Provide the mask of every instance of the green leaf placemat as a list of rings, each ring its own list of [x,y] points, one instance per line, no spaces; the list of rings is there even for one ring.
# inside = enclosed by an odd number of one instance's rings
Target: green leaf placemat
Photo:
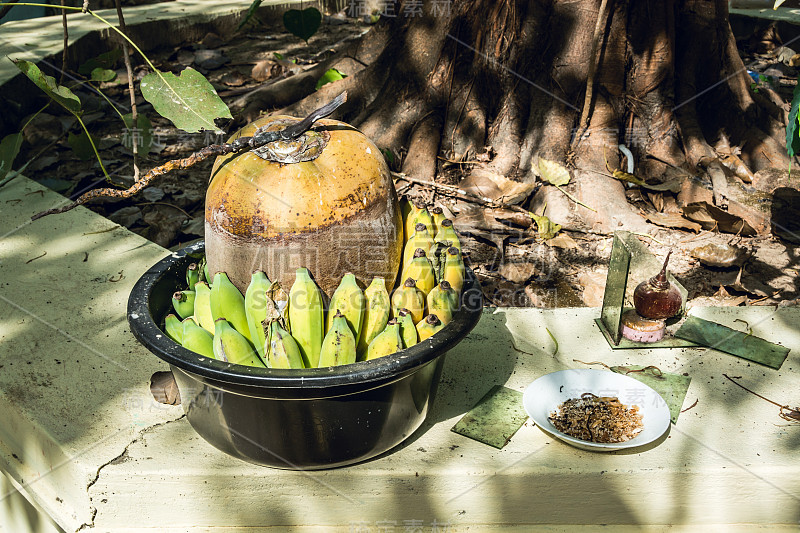
[[[497,384],[468,412],[453,426],[452,431],[499,449],[503,448],[520,427],[524,424],[528,417],[523,407],[522,398],[522,393]]]
[[[744,332],[735,330],[714,322],[691,316],[684,323],[675,334],[675,336],[730,354],[774,368],[779,369],[789,353],[789,349]]]
[[[672,423],[676,424],[689,386],[691,381],[691,377],[678,374],[661,372],[651,366],[647,367],[639,366],[613,366],[609,368],[615,372],[635,379],[654,389],[664,400],[668,406]]]

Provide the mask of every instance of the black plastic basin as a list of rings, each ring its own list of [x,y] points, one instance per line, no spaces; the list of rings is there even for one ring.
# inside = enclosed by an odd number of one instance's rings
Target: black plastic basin
[[[209,443],[232,456],[258,464],[285,469],[320,469],[348,465],[376,456],[398,445],[422,425],[429,411],[437,387],[445,353],[463,339],[477,323],[481,315],[482,299],[480,288],[469,268],[462,296],[462,306],[448,325],[435,335],[411,348],[383,358],[332,368],[296,370],[263,369],[234,365],[200,356],[173,342],[161,329],[165,316],[172,311],[171,294],[185,286],[185,270],[204,250],[203,242],[183,249],[158,262],[140,278],[132,290],[128,304],[128,320],[135,337],[156,356],[170,364],[181,394],[184,410],[191,425]]]

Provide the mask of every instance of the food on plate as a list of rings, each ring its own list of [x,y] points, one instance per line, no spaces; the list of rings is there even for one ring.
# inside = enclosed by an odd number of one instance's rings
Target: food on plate
[[[643,421],[637,405],[629,407],[621,403],[617,397],[598,396],[592,393],[583,393],[580,398],[572,398],[559,405],[557,411],[551,412],[548,418],[555,428],[563,433],[572,437],[587,441],[601,443],[614,443],[627,441],[637,436],[643,430]]]

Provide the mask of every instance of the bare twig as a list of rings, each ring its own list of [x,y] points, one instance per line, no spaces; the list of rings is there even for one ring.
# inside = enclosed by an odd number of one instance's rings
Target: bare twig
[[[131,126],[135,129],[138,125],[138,115],[135,96],[133,74],[127,41],[122,41],[124,64],[125,64],[128,80],[128,88],[130,96],[131,108]],[[138,143],[136,142],[137,136],[131,135],[132,142],[131,143],[133,158],[134,181],[139,181],[139,169],[137,161],[138,155]],[[127,30],[121,6],[121,0],[115,0],[116,9],[119,21],[120,29],[123,33],[127,34]]]
[[[602,29],[606,22],[607,14],[608,0],[602,0],[598,14],[598,17],[594,31],[589,61],[589,68],[587,76],[587,85],[583,107],[578,125],[580,129],[580,134],[575,137],[576,141],[580,139],[588,126],[589,113],[592,102],[593,94],[594,77],[598,63],[597,54],[598,49],[603,33]]]
[[[344,103],[347,98],[347,93],[343,92],[329,103],[314,111],[302,120],[294,123],[281,130],[269,131],[257,130],[253,137],[240,137],[229,143],[209,145],[186,158],[173,160],[152,169],[133,185],[125,190],[106,188],[91,190],[77,198],[74,202],[63,207],[50,209],[32,216],[33,221],[48,215],[66,212],[93,199],[104,197],[123,198],[129,198],[148,186],[155,179],[176,169],[184,169],[213,156],[218,156],[250,150],[278,140],[290,140],[298,137],[312,126],[316,121],[329,115]]]
[[[67,14],[67,10],[62,10],[63,43],[62,61],[60,79],[59,83],[63,84],[65,78],[67,67],[68,38]],[[65,7],[65,0],[60,0],[60,5]]]

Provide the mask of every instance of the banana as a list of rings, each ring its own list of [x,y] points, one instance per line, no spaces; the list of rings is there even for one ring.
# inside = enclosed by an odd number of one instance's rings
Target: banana
[[[324,334],[324,311],[321,291],[311,278],[307,269],[299,267],[296,271],[296,278],[289,294],[289,320],[291,328],[291,334],[297,342],[300,348],[305,366],[310,369],[318,366],[320,351]]]
[[[195,286],[195,299],[193,316],[196,323],[206,329],[209,333],[213,334],[215,330],[214,321],[211,311],[210,302],[211,291],[206,282],[200,281]]]
[[[217,272],[214,277],[214,281],[211,290],[210,304],[212,316],[215,321],[220,318],[224,318],[241,334],[251,343],[254,341],[250,337],[250,331],[246,314],[244,297],[224,272]]]
[[[176,342],[180,344],[182,343],[183,333],[181,322],[176,315],[169,313],[165,318],[165,326],[164,330],[169,337]]]
[[[408,309],[403,308],[398,310],[398,322],[400,326],[400,333],[403,344],[403,348],[409,348],[418,343],[418,334],[411,314]]]
[[[270,335],[265,348],[267,352],[267,356],[266,360],[268,368],[283,369],[300,369],[304,368],[304,363],[302,354],[299,346],[295,339],[284,329],[280,326],[279,321],[275,320],[270,324]]]
[[[213,336],[202,327],[196,324],[193,319],[187,318],[182,323],[182,334],[183,336],[181,344],[185,348],[201,355],[214,359],[215,357],[213,349]]]
[[[406,243],[410,238],[415,231],[415,224],[414,220],[423,208],[419,207],[413,202],[407,201],[407,206],[403,206],[404,236]]]
[[[463,287],[465,274],[465,267],[459,250],[453,246],[447,249],[447,257],[443,269],[443,279],[449,282],[452,288],[460,295]]]
[[[434,334],[442,329],[444,325],[438,317],[434,314],[430,314],[425,317],[425,319],[416,324],[416,327],[420,342],[430,337]]]
[[[182,320],[194,314],[195,292],[192,290],[185,290],[183,291],[177,291],[173,294],[172,301],[173,307]]]
[[[436,206],[429,210],[433,221],[434,237],[440,229],[442,221],[446,219],[442,207]]]
[[[414,254],[417,248],[420,248],[427,252],[434,244],[433,236],[427,232],[427,228],[424,224],[420,223],[416,225],[415,230],[403,249],[403,257],[401,270],[406,268],[414,258]]]
[[[326,333],[330,331],[333,325],[335,314],[340,311],[344,316],[357,342],[361,334],[361,332],[365,309],[365,298],[364,294],[358,285],[354,274],[350,273],[346,273],[331,298],[328,308],[325,331]]]
[[[413,278],[407,278],[403,285],[395,290],[391,298],[392,310],[392,315],[397,318],[399,310],[405,308],[410,312],[415,323],[419,321],[424,317],[425,309],[425,295],[416,288],[416,283]]]
[[[410,226],[411,230],[416,228],[416,224],[421,223],[425,224],[429,234],[433,237],[435,235],[433,218],[427,209],[423,207],[415,214],[414,213],[412,223]]]
[[[204,281],[211,286],[212,280],[209,275],[208,266],[205,255],[203,257],[198,265],[199,270],[202,274],[201,281]]]
[[[326,334],[322,344],[318,367],[322,368],[350,364],[356,362],[356,341],[351,328],[344,314],[336,310],[331,326]]]
[[[252,274],[250,283],[246,291],[244,299],[245,310],[250,337],[260,357],[264,358],[266,337],[263,322],[267,318],[268,304],[268,299],[267,292],[270,287],[271,283],[263,271],[257,271]]]
[[[435,286],[427,296],[427,309],[429,314],[435,314],[445,326],[452,320],[453,314],[457,311],[459,303],[459,294],[453,289],[448,281],[443,280],[439,285]]]
[[[194,286],[200,279],[200,271],[198,267],[197,263],[192,263],[188,265],[186,273],[186,279],[189,290],[194,290]]]
[[[392,319],[388,323],[384,331],[377,335],[369,345],[366,356],[366,360],[371,360],[392,354],[403,349],[402,341],[400,335],[399,325],[396,319]]]
[[[435,242],[449,243],[448,246],[455,247],[461,252],[462,247],[458,236],[453,226],[452,220],[444,219],[441,224],[441,226],[434,239]]]
[[[418,247],[414,253],[414,258],[405,269],[402,274],[401,279],[406,279],[411,278],[415,280],[417,288],[426,296],[432,290],[436,283],[433,267],[426,256],[426,251]]]
[[[213,353],[216,359],[230,363],[256,367],[265,367],[264,363],[260,359],[247,338],[231,326],[231,324],[223,317],[215,319],[215,332],[213,340]]]
[[[370,342],[384,329],[388,321],[391,308],[390,299],[386,286],[384,278],[376,276],[364,292],[365,300],[365,310],[361,334],[357,343],[357,353],[360,360],[363,360]]]

